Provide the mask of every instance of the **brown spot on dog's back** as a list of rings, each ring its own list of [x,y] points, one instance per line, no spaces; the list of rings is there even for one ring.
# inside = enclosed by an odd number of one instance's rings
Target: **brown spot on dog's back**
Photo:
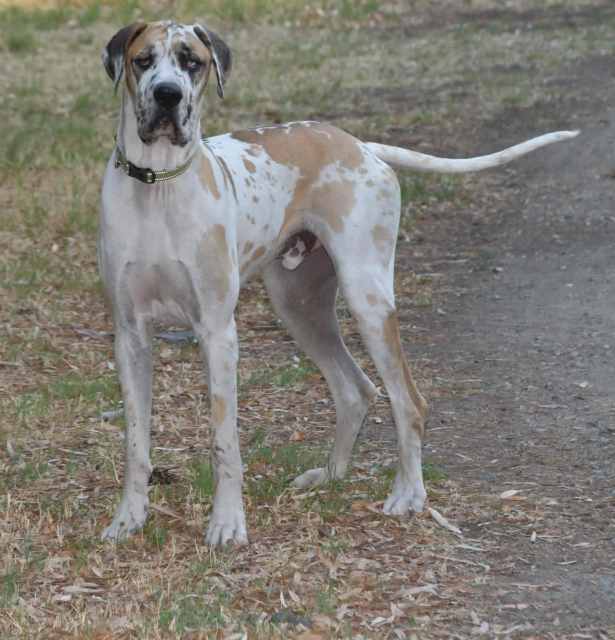
[[[254,147],[262,147],[270,158],[280,164],[298,168],[312,174],[316,168],[337,162],[349,169],[357,169],[363,162],[363,154],[359,146],[359,141],[349,134],[330,125],[317,123],[313,124],[295,123],[288,125],[238,131],[232,134],[233,138],[253,145],[248,151],[254,153]]]
[[[221,195],[217,185],[213,170],[211,161],[205,155],[201,155],[201,163],[199,171],[201,182],[209,193],[217,200],[221,199]]]
[[[252,162],[246,158],[243,158],[243,163],[247,170],[251,173],[255,173],[256,171],[256,167],[253,162]]]
[[[362,165],[364,158],[360,142],[349,134],[330,125],[316,123],[312,124],[296,123],[295,124],[235,132],[232,137],[264,151],[274,162],[299,171],[299,175],[292,198],[286,209],[281,235],[291,232],[300,211],[309,211],[324,218],[333,231],[341,231],[343,227],[343,218],[348,215],[355,203],[352,183],[344,178],[344,170],[355,170]],[[340,170],[340,179],[316,187],[322,168],[327,166],[337,166]]]
[[[200,250],[202,255],[199,256],[199,262],[206,271],[206,277],[214,291],[219,302],[224,302],[228,295],[230,288],[230,280],[232,272],[234,268],[232,259],[226,237],[226,229],[222,224],[216,224],[207,233],[201,244]]]
[[[213,393],[211,401],[211,407],[212,421],[214,425],[220,425],[224,420],[226,416],[227,410],[226,403],[225,399],[221,396]]]

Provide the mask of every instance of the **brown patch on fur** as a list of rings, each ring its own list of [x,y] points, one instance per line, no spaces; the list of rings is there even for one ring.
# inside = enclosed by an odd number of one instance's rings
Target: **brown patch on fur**
[[[266,253],[266,247],[262,246],[256,248],[250,257],[246,262],[241,265],[240,272],[244,273],[257,261]]]
[[[378,296],[377,296],[373,294],[369,293],[365,296],[367,301],[370,306],[375,306],[378,304],[379,300]]]
[[[342,168],[354,171],[361,166],[364,160],[359,141],[345,132],[326,124],[305,125],[301,124],[294,124],[284,126],[267,128],[260,130],[247,130],[234,133],[232,137],[266,153],[276,163],[299,170],[300,174],[292,199],[286,209],[285,216],[280,235],[292,232],[299,224],[299,213],[307,210],[322,217],[335,232],[343,230],[343,218],[349,214],[355,202],[352,184],[340,176],[340,180],[314,188],[323,166],[337,164]]]
[[[243,158],[243,163],[247,170],[251,173],[255,173],[256,171],[256,166],[251,161],[246,158]]]
[[[322,216],[327,222],[333,231],[340,233],[344,226],[344,220],[351,212],[356,202],[353,184],[345,179],[337,182],[327,183],[311,189],[310,198],[306,203],[305,195],[301,194],[298,207],[292,214],[303,209],[308,209]],[[284,225],[295,223],[292,216],[289,220],[285,219]],[[297,197],[296,189],[295,197],[289,206],[292,206],[294,201]]]
[[[217,200],[221,199],[221,195],[217,185],[210,160],[205,155],[201,155],[201,163],[199,173],[202,183],[211,195]]]
[[[201,244],[201,250],[203,254],[200,261],[203,266],[207,271],[207,278],[213,289],[219,302],[224,302],[228,295],[230,287],[230,278],[234,267],[226,237],[226,230],[223,225],[217,224],[207,233]]]
[[[257,259],[264,255],[266,251],[266,247],[262,246],[255,250],[255,251],[252,257],[255,259]]]
[[[226,416],[227,411],[225,399],[221,396],[213,393],[211,400],[211,409],[212,421],[214,425],[220,425],[224,420]]]
[[[220,166],[221,166],[225,181],[225,185],[227,185],[227,180],[229,182],[234,195],[235,200],[237,200],[237,192],[234,181],[229,168],[225,161],[222,157],[215,156]]]
[[[381,261],[384,266],[388,264],[391,257],[392,249],[394,246],[395,240],[390,230],[386,227],[382,225],[375,225],[372,230],[372,238],[377,249],[381,255]]]
[[[395,366],[400,367],[403,373],[407,388],[412,401],[419,414],[419,419],[413,423],[413,425],[422,439],[424,435],[424,419],[427,413],[428,407],[426,402],[420,393],[414,381],[401,344],[398,319],[394,310],[389,313],[383,324],[383,334],[385,342],[395,361]]]

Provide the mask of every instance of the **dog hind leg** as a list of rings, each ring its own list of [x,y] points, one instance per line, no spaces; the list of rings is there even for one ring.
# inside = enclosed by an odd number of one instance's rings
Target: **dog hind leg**
[[[321,248],[307,256],[303,262],[293,271],[285,269],[280,260],[274,261],[264,271],[264,280],[274,308],[297,343],[318,366],[327,381],[334,399],[336,410],[336,422],[335,441],[326,467],[311,469],[294,480],[294,486],[304,488],[324,483],[333,478],[342,478],[347,470],[356,438],[365,418],[370,400],[377,394],[375,387],[355,362],[346,347],[341,337],[335,311],[335,303],[337,292],[337,279],[333,265],[325,250]]]
[[[394,301],[392,269],[375,269],[373,263],[370,269],[358,269],[356,264],[342,263],[337,265],[341,289],[357,322],[365,344],[385,385],[391,404],[397,432],[400,455],[400,463],[391,493],[385,502],[384,513],[399,515],[407,513],[410,508],[416,512],[422,511],[426,497],[422,476],[421,457],[421,448],[427,404],[416,387],[403,351],[400,338],[399,327]]]

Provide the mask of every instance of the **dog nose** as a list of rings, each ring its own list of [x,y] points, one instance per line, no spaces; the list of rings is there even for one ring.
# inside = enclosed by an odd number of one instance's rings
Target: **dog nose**
[[[159,105],[166,109],[172,109],[182,100],[182,92],[180,87],[176,84],[168,82],[164,82],[157,85],[154,90],[154,98]]]

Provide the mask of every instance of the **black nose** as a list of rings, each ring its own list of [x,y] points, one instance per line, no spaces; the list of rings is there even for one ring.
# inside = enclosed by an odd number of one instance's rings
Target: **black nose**
[[[180,87],[176,84],[168,82],[164,82],[157,85],[154,90],[154,97],[157,103],[162,107],[166,109],[172,109],[182,100],[182,92]]]

